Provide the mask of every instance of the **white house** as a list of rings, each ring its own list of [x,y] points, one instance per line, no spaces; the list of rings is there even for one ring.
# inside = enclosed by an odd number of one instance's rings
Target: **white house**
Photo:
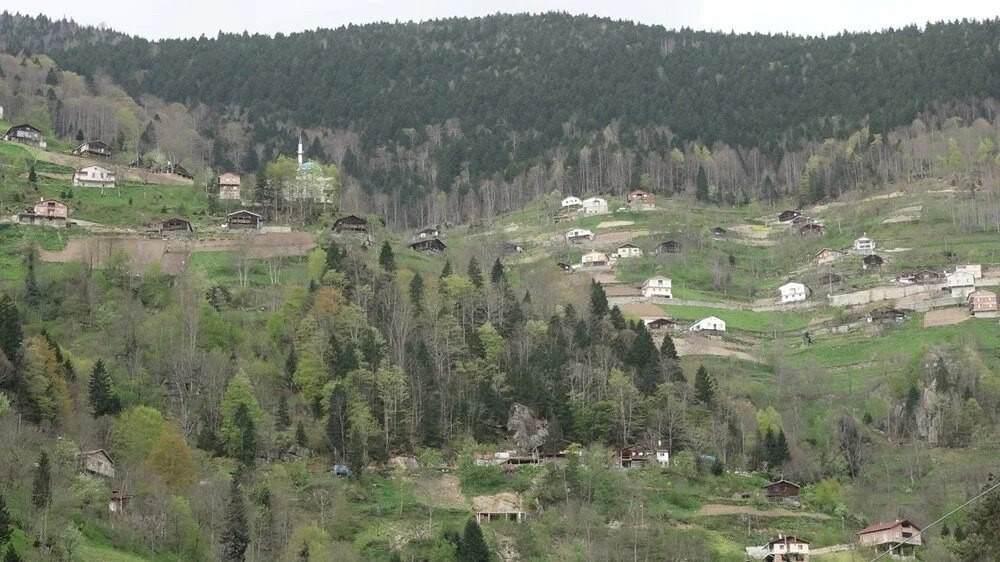
[[[672,298],[672,283],[671,279],[661,276],[655,276],[645,281],[641,287],[644,298]]]
[[[613,256],[620,258],[642,257],[643,253],[640,247],[629,243],[619,246]]]
[[[726,322],[716,316],[710,316],[697,322],[690,327],[689,331],[694,332],[709,331],[722,332],[726,332]]]
[[[76,187],[115,187],[116,183],[116,173],[101,166],[91,165],[77,169],[74,174],[72,185]]]
[[[764,560],[785,561],[803,561],[808,560],[810,555],[809,542],[789,536],[779,536],[763,547]]]
[[[561,206],[564,208],[573,207],[577,207],[582,206],[582,200],[579,198],[574,196],[570,196],[562,199]]]
[[[581,264],[584,266],[603,266],[608,264],[611,261],[606,253],[593,251],[584,254],[581,258]]]
[[[806,285],[796,282],[791,282],[779,287],[781,302],[786,303],[804,301],[809,297],[811,291]]]
[[[584,214],[603,214],[608,212],[608,201],[599,197],[592,197],[582,201],[582,205]]]
[[[968,264],[966,265],[958,265],[955,269],[956,273],[961,272],[971,273],[975,279],[982,279],[982,266],[979,264]]]
[[[973,273],[966,271],[956,271],[947,275],[946,282],[947,288],[966,287],[975,287],[975,278]]]
[[[669,450],[662,446],[662,441],[658,441],[656,451],[656,460],[659,465],[664,468],[669,467]]]
[[[568,242],[576,243],[581,242],[585,239],[590,240],[594,240],[594,235],[592,231],[586,229],[574,228],[566,233],[566,238]]]
[[[876,244],[874,240],[865,235],[855,240],[853,244],[852,250],[857,253],[867,253],[875,251]]]

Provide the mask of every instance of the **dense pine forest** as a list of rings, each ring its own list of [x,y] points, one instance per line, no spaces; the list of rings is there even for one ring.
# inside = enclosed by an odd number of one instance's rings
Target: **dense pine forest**
[[[78,131],[128,144],[128,128],[140,127],[146,141],[182,135],[171,156],[189,166],[255,171],[280,154],[293,155],[299,131],[305,131],[308,156],[339,166],[344,173],[345,207],[378,214],[399,225],[489,218],[552,191],[620,193],[641,182],[658,193],[694,191],[700,167],[712,189],[703,197],[729,206],[798,192],[807,161],[830,140],[853,143],[840,158],[829,158],[823,167],[825,188],[807,198],[817,200],[854,188],[864,181],[894,181],[902,171],[884,161],[906,157],[913,135],[941,129],[953,117],[969,125],[979,118],[994,120],[1000,83],[1000,21],[940,23],[874,33],[844,33],[831,37],[712,33],[553,13],[536,16],[508,15],[402,24],[373,24],[274,36],[235,34],[154,42],[68,22],[6,14],[0,18],[0,46],[13,55],[47,54],[62,69],[89,77],[91,92],[98,90],[98,78],[109,79],[142,104],[183,104],[191,114],[184,127],[164,123],[154,110],[139,124],[119,124],[113,112],[99,117],[50,113],[55,132],[69,137]]]

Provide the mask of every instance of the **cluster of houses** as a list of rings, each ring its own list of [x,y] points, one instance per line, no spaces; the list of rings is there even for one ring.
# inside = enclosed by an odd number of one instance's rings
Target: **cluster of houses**
[[[568,196],[561,200],[561,210],[556,218],[557,222],[568,220],[574,212],[585,215],[595,215],[608,214],[610,210],[608,199],[598,196],[589,197],[584,199],[574,196]],[[634,210],[650,210],[655,209],[655,195],[642,189],[635,189],[626,194],[625,202],[628,208]]]
[[[116,474],[115,463],[108,453],[103,448],[94,450],[80,451],[78,455],[78,466],[81,471],[90,475],[109,480],[114,480]],[[114,489],[109,495],[108,506],[109,511],[113,513],[119,513],[126,510],[133,496]]]
[[[789,224],[794,228],[798,229],[799,234],[804,236],[821,235],[825,232],[824,226],[814,219],[806,216],[799,210],[785,210],[778,215],[778,219],[779,223]]]
[[[861,256],[862,268],[865,270],[877,268],[881,267],[885,262],[884,258],[875,253],[876,245],[876,241],[866,235],[855,240],[850,248],[841,250],[825,247],[815,253],[812,258],[815,263],[820,264],[825,264],[834,262],[843,258],[849,254]]]

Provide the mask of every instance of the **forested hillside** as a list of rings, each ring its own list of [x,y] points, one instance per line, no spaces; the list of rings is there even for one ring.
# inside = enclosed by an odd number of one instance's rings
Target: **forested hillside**
[[[309,156],[339,165],[345,173],[348,205],[379,213],[396,224],[487,219],[551,191],[621,193],[641,182],[658,193],[693,192],[699,167],[704,167],[710,188],[704,197],[729,206],[798,192],[807,159],[828,139],[856,139],[853,145],[877,150],[880,159],[905,157],[910,137],[926,129],[939,130],[954,116],[967,125],[981,117],[993,121],[1000,84],[1000,21],[953,22],[874,33],[846,33],[827,38],[731,34],[678,30],[563,14],[507,15],[406,24],[376,24],[274,36],[222,34],[215,38],[151,41],[62,22],[4,14],[0,19],[0,45],[11,54],[45,53],[63,69],[89,77],[107,76],[144,105],[157,99],[186,106],[194,115],[191,125],[211,149],[196,153],[178,150],[188,166],[213,166],[251,172],[280,154],[292,155],[299,130],[305,130]],[[854,188],[863,181],[891,181],[907,171],[873,162],[851,162],[849,153],[842,161],[827,160],[824,199]],[[52,119],[60,135],[95,134],[83,123]],[[154,139],[164,123],[151,115],[142,124]]]

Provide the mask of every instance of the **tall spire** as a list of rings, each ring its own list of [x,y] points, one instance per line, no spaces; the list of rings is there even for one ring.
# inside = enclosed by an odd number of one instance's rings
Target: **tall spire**
[[[298,142],[298,153],[297,151],[298,159],[298,163],[300,167],[304,162],[304,153],[302,141],[302,135],[300,131]]]

